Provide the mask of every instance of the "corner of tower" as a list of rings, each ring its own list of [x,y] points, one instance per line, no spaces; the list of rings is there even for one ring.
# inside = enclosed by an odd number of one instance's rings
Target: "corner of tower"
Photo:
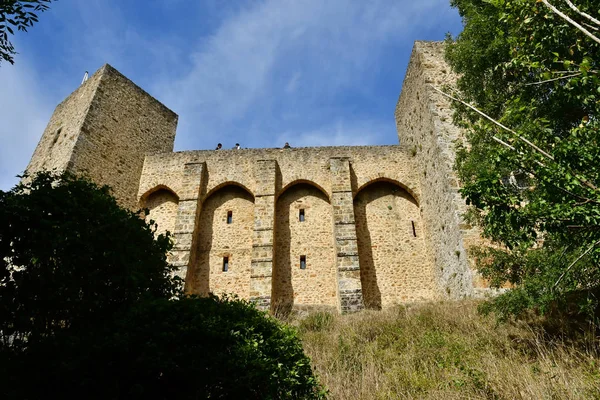
[[[413,167],[419,174],[421,197],[421,213],[428,230],[430,255],[435,261],[435,271],[438,281],[438,286],[444,297],[457,298],[473,294],[473,260],[465,256],[477,233],[475,228],[467,228],[463,218],[466,205],[459,192],[460,186],[458,177],[453,167],[456,157],[455,144],[463,139],[463,131],[453,124],[453,111],[449,100],[434,90],[434,87],[442,90],[446,87],[455,85],[457,77],[446,62],[444,56],[445,46],[444,42],[431,42],[417,41],[414,45],[395,112],[396,127],[401,144],[413,160]]]
[[[43,170],[69,171],[85,175],[97,183],[110,186],[114,195],[122,205],[132,209],[137,207],[136,197],[143,165],[146,155],[173,151],[178,115],[173,112],[110,65],[106,63],[57,106],[30,161],[27,171],[30,174]]]

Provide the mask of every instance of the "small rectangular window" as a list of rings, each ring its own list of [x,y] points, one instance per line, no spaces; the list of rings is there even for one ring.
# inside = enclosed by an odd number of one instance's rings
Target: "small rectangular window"
[[[304,255],[300,256],[300,269],[306,269],[306,257],[307,256]]]
[[[304,222],[305,220],[305,211],[304,209],[300,209],[299,212],[299,220],[300,222]]]
[[[227,214],[227,224],[232,224],[232,211],[228,211]]]
[[[417,237],[416,232],[415,224],[414,221],[411,221],[412,227],[413,236],[416,237]]]
[[[229,267],[229,262],[228,257],[224,257],[223,260],[223,272],[227,272]]]

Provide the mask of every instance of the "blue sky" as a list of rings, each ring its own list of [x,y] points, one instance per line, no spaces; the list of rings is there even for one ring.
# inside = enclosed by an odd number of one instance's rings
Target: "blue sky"
[[[414,40],[442,40],[447,32],[457,34],[461,28],[460,18],[445,0],[262,0],[237,1],[221,0],[190,1],[177,0],[58,0],[28,33],[18,33],[13,42],[18,52],[14,66],[4,62],[0,66],[0,190],[7,190],[17,182],[15,176],[24,170],[55,106],[78,86],[86,69],[92,73],[108,62],[179,115],[175,150],[213,149],[218,141],[228,148],[239,142],[245,147],[281,147],[286,140],[293,146],[392,144],[398,143],[393,114]]]

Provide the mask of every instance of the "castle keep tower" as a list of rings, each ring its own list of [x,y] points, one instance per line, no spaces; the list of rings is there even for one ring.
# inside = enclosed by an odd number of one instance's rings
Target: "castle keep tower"
[[[444,60],[441,43],[416,42],[395,113],[400,144],[388,146],[351,146],[281,149],[212,150],[173,152],[177,116],[107,64],[57,107],[29,164],[29,172],[53,168],[87,174],[97,183],[110,185],[120,203],[132,209],[147,207],[159,230],[172,232],[176,244],[169,258],[185,281],[185,291],[199,295],[233,293],[255,302],[260,308],[279,311],[320,307],[349,313],[364,308],[382,309],[400,303],[469,296],[474,293],[473,276],[466,250],[479,239],[478,232],[461,219],[466,206],[458,193],[459,183],[453,170],[455,142],[463,139],[460,129],[452,125],[450,104],[431,88],[455,81]]]
[[[123,206],[133,209],[137,208],[138,204],[136,197],[144,159],[147,154],[172,152],[178,116],[156,100],[112,67],[106,64],[61,103],[56,108],[49,122],[27,168],[28,173],[34,173],[43,169],[83,173],[99,184],[106,184],[111,187],[115,196]]]

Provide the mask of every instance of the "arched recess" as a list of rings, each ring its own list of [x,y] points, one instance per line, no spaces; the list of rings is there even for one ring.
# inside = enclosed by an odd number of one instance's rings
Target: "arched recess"
[[[376,183],[381,182],[386,182],[398,187],[403,190],[407,192],[407,193],[412,199],[417,206],[419,206],[419,200],[418,196],[411,188],[400,182],[394,179],[380,176],[379,177],[375,177],[371,179],[358,188],[356,192],[355,197],[365,188]]]
[[[160,185],[150,190],[143,195],[140,200],[140,204],[141,208],[146,208],[150,211],[146,217],[146,221],[154,220],[157,225],[157,234],[168,232],[172,233],[174,232],[178,208],[179,198],[171,189],[164,185]]]
[[[275,312],[287,312],[293,307],[328,306],[337,307],[337,284],[335,262],[335,250],[333,234],[333,224],[331,204],[326,194],[315,185],[304,182],[296,182],[281,193],[276,202],[275,235],[275,259],[273,272],[272,307]]]
[[[252,239],[254,215],[254,196],[238,184],[228,184],[210,192],[203,202],[199,222],[196,244],[195,259],[186,277],[187,291],[194,294],[205,296],[211,293],[217,294],[234,293],[243,298],[249,298],[252,250]],[[227,264],[227,270],[223,267]]]
[[[321,186],[314,182],[307,180],[303,179],[300,179],[293,181],[284,186],[279,192],[278,197],[285,193],[290,187],[297,185],[304,184],[310,186],[319,190],[325,197],[328,202],[330,202],[330,197],[325,189]]]
[[[208,191],[204,197],[206,199],[208,198],[214,193],[225,187],[230,186],[238,187],[242,189],[252,196],[254,199],[254,195],[250,189],[244,185],[238,182],[232,181],[226,181],[214,186],[209,190]]]
[[[395,304],[433,298],[433,266],[427,254],[421,218],[418,205],[414,197],[402,187],[386,180],[380,180],[364,186],[357,194],[354,200],[354,207],[363,297],[366,308],[380,309]]]

